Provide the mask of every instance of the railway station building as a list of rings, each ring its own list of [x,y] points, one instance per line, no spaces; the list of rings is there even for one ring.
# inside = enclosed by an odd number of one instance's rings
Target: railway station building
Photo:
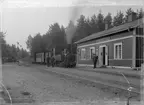
[[[77,52],[77,65],[81,66],[84,65],[91,66],[93,65],[92,56],[94,53],[98,55],[98,61],[97,65],[100,66],[114,67],[129,68],[137,68],[141,66],[141,65],[144,61],[144,18],[136,19],[136,15],[137,14],[133,13],[128,17],[128,22],[124,24],[108,29],[107,25],[106,24],[105,30],[101,32],[95,33],[80,40],[74,43],[78,44],[77,45],[78,54]]]

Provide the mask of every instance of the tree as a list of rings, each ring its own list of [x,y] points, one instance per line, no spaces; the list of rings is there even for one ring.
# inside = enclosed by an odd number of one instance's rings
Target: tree
[[[13,44],[11,45],[7,44],[7,42],[5,40],[5,34],[7,33],[0,32],[0,40],[1,44],[2,56],[4,58],[17,59],[18,57],[18,53],[22,51],[23,53],[24,51],[24,56],[22,55],[19,56],[22,57],[26,57],[28,54],[28,52],[23,49],[19,49],[18,47],[16,48],[17,47]]]
[[[90,34],[92,34],[98,32],[97,19],[96,15],[93,15],[90,20],[91,21],[87,21],[88,24],[89,22],[90,30]]]
[[[87,35],[88,36],[92,34],[92,30],[91,21],[89,18],[89,16],[86,20],[86,27],[87,31],[86,29]]]
[[[79,19],[77,21],[77,27],[80,28],[84,28],[84,27],[86,20],[84,15],[81,15]]]
[[[5,35],[7,33],[1,32],[0,33],[0,41],[1,47],[0,45],[1,49],[0,50],[2,51],[2,55],[0,56],[5,57],[7,56],[6,46]]]
[[[11,50],[11,56],[14,58],[18,57],[17,56],[17,50],[15,45],[13,44],[12,43]]]
[[[52,37],[48,31],[44,36],[43,34],[43,43],[45,47],[45,50],[48,51],[48,48],[49,50],[52,44]]]
[[[76,31],[74,34],[74,38],[72,39],[73,41],[74,42],[79,40],[89,35],[87,34],[86,29],[86,20],[84,15],[81,15],[79,19],[77,20]]]
[[[125,19],[124,18],[124,14],[120,11],[116,13],[118,14],[115,16],[114,15],[113,21],[113,25],[116,26],[123,24]]]
[[[98,32],[105,30],[105,26],[104,17],[102,13],[100,11],[97,17],[97,22],[98,28]]]
[[[63,40],[59,39],[58,41],[58,38],[62,37],[61,34],[61,29],[59,24],[58,23],[54,23],[54,24],[50,26],[50,32],[49,30],[50,34],[50,35],[52,38],[52,46],[54,47],[59,44],[62,44],[60,42]]]
[[[33,37],[30,35],[29,35],[27,40],[26,43],[27,47],[31,53],[32,47],[32,43]]]
[[[57,23],[53,23],[55,24],[51,25],[49,29],[50,31],[49,30],[50,37],[52,41],[50,47],[51,48],[57,48],[57,52],[55,53],[59,53],[60,51],[61,50],[65,48],[66,48],[66,42],[65,35],[66,37],[65,31],[63,26],[59,27],[61,26]]]
[[[104,21],[108,24],[108,28],[112,28],[112,18],[111,13],[108,13],[105,18]]]
[[[127,9],[125,17],[125,22],[128,22],[128,16],[132,14],[131,13],[135,12],[134,11],[132,8],[128,8],[130,9]]]
[[[39,33],[37,33],[32,39],[31,35],[29,35],[26,43],[27,44],[27,48],[31,50],[31,54],[35,55],[35,53],[42,52],[52,51],[51,50],[52,48],[56,48],[60,50],[66,47],[67,43],[66,42],[66,38],[65,29],[64,27],[59,25],[58,23],[53,23],[55,24],[51,24],[49,27],[48,32],[47,30],[46,34],[42,35]],[[21,50],[24,52],[26,51]]]
[[[20,54],[21,58],[26,58],[28,56],[28,52],[22,48],[20,52],[22,53],[20,53],[21,55]]]
[[[139,10],[137,10],[137,17],[138,19],[143,17],[144,16],[144,12],[142,8]]]
[[[36,37],[35,35],[32,41],[32,51],[33,53],[38,52],[42,52],[42,37],[39,32],[38,34],[37,32]]]

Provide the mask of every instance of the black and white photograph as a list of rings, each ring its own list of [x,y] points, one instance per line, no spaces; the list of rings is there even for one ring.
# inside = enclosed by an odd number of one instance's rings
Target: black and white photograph
[[[0,105],[144,105],[144,0],[0,0]]]

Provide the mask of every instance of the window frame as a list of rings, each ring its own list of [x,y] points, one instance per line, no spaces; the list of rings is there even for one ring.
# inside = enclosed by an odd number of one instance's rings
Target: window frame
[[[123,59],[123,58],[122,54],[123,56],[122,51],[123,53],[122,46],[122,42],[118,43],[115,43],[114,46],[114,58],[115,60],[119,60]],[[120,54],[119,50],[119,44],[121,47],[121,57],[120,59],[119,52]],[[118,50],[117,54],[118,54],[116,58],[116,46],[118,46]]]

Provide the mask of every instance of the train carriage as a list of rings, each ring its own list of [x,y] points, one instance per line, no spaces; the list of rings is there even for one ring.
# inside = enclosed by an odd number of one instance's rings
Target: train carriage
[[[44,63],[44,53],[36,53],[36,63]]]

